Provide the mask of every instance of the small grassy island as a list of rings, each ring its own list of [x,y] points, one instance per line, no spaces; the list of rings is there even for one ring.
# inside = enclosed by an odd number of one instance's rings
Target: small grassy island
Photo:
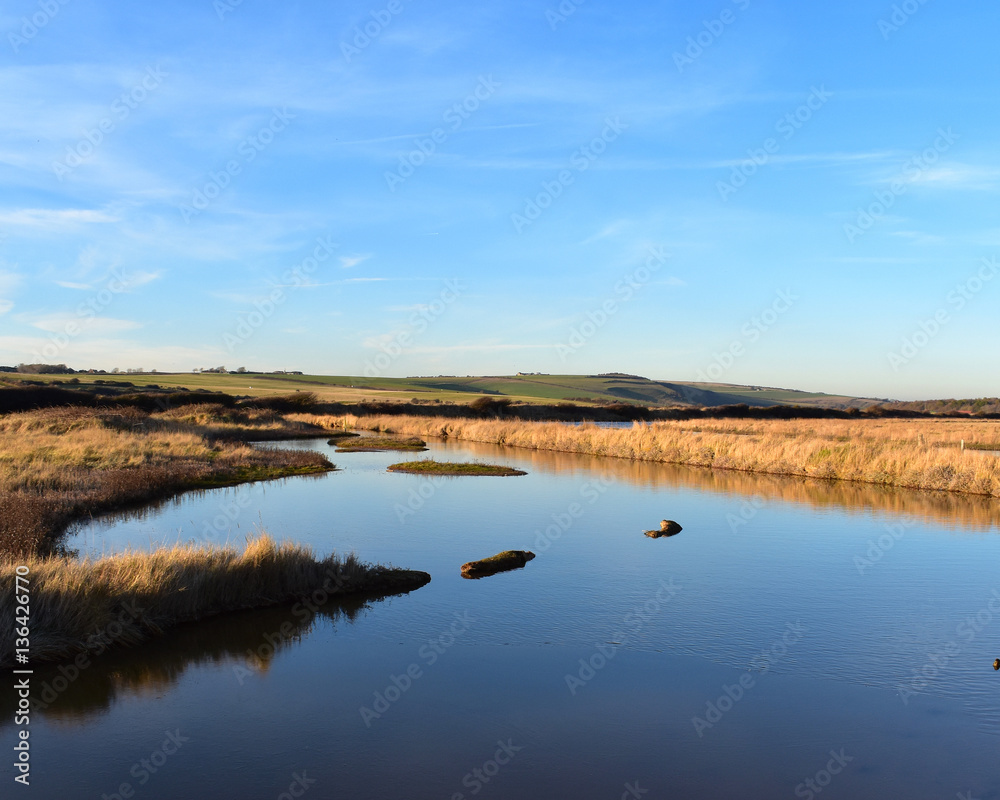
[[[354,438],[360,437],[360,433],[345,431],[331,434],[327,442],[328,445],[335,446],[340,446],[344,440]]]
[[[417,437],[400,438],[372,436],[367,437],[340,439],[331,439],[329,443],[337,445],[337,452],[355,452],[395,450],[402,451],[427,451],[426,442]]]
[[[391,465],[387,469],[393,472],[447,476],[481,475],[490,476],[515,476],[524,475],[528,473],[507,466],[476,463],[446,462],[439,462],[432,460],[419,460],[421,461],[403,462]]]

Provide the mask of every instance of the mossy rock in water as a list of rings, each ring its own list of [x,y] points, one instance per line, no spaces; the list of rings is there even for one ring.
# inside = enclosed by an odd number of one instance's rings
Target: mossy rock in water
[[[468,578],[476,578],[483,577],[506,571],[524,567],[527,562],[535,558],[535,554],[529,551],[509,550],[485,559],[469,562],[463,565],[461,569],[462,576]]]
[[[376,594],[387,594],[410,592],[422,587],[431,581],[431,577],[427,572],[394,568],[374,568],[366,579],[363,591]]]
[[[643,532],[647,537],[654,538],[669,537],[681,532],[682,528],[678,523],[672,520],[661,520],[661,526],[659,530],[648,530]]]

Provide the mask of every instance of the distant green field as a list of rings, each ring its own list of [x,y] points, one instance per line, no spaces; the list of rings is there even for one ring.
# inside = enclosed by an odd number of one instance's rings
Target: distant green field
[[[858,398],[853,396],[806,392],[798,390],[761,387],[755,387],[725,384],[687,383],[682,385],[718,392],[737,397],[744,398],[743,402],[750,402],[754,399],[765,399],[771,404],[805,405],[827,407],[847,407],[851,406],[864,407],[884,402],[874,398]]]
[[[130,383],[138,387],[155,386],[217,391],[246,396],[264,396],[304,391],[314,392],[321,400],[351,402],[366,400],[384,400],[467,403],[484,396],[501,396],[518,401],[538,403],[573,402],[583,405],[615,402],[651,406],[713,406],[743,403],[759,406],[790,404],[835,407],[872,404],[872,400],[783,389],[732,385],[658,381],[627,375],[588,376],[574,375],[465,376],[395,378],[367,378],[355,376],[286,375],[195,373],[152,373],[148,374],[18,376],[37,379],[64,381],[78,380],[83,385],[97,380],[117,384]]]

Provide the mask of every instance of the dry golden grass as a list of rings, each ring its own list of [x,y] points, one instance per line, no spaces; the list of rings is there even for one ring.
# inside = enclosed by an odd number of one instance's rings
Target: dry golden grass
[[[328,427],[356,427],[394,434],[446,437],[511,446],[762,473],[865,482],[879,485],[1000,496],[1000,458],[992,453],[968,447],[1000,449],[1000,423],[989,421],[939,420],[696,420],[639,424],[627,429],[515,421],[383,416],[361,417],[327,417],[321,421]]]
[[[326,470],[333,466],[318,453],[253,448],[238,438],[271,438],[314,430],[300,422],[289,423],[271,411],[225,409],[220,406],[193,406],[153,415],[133,409],[116,410],[79,408],[58,408],[0,416],[0,557],[40,552],[75,518],[170,495],[178,491]]]
[[[30,605],[30,662],[60,660],[75,653],[95,649],[95,634],[118,645],[136,644],[175,625],[228,611],[266,606],[291,601],[322,589],[330,597],[359,592],[397,592],[415,589],[431,579],[427,574],[365,565],[351,555],[317,560],[308,548],[286,543],[278,544],[264,534],[249,541],[242,552],[233,548],[210,549],[182,546],[145,553],[134,552],[95,560],[78,561],[66,558],[30,558],[19,562],[28,569]],[[0,562],[0,667],[12,666],[15,640],[15,564]]]

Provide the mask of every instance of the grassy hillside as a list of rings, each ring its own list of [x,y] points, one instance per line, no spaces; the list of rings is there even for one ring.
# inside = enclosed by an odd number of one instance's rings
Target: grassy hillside
[[[720,394],[733,398],[733,402],[745,402],[751,405],[771,405],[780,404],[838,408],[848,408],[852,407],[865,408],[889,401],[872,398],[860,398],[851,396],[809,392],[799,390],[754,386],[746,386],[726,384],[692,383],[679,384],[681,385]],[[752,402],[755,400],[765,401],[760,403]]]
[[[743,403],[753,406],[770,406],[788,404],[838,408],[873,405],[875,400],[763,387],[660,381],[622,374],[592,375],[445,376],[401,378],[367,378],[356,376],[343,376],[192,373],[154,373],[156,374],[7,376],[85,384],[101,383],[112,386],[179,388],[253,396],[266,396],[311,390],[322,401],[355,402],[365,400],[394,400],[467,403],[479,396],[504,396],[512,400],[533,403],[573,402],[582,405],[599,405],[624,402],[636,405],[670,407],[685,406],[710,407]]]

